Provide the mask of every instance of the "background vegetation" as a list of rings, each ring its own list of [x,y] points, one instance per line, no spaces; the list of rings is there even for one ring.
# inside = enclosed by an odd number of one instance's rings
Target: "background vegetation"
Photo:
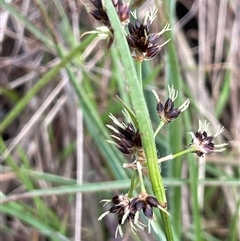
[[[87,31],[93,30],[100,25],[87,12],[83,2],[68,0],[56,1],[30,0],[14,1],[1,1],[1,30],[0,34],[1,52],[1,94],[0,125],[1,135],[1,230],[0,237],[5,241],[20,240],[73,240],[104,241],[113,239],[117,221],[114,215],[109,215],[101,222],[97,221],[98,216],[105,210],[99,201],[124,192],[129,185],[129,173],[121,167],[126,160],[114,146],[105,141],[110,135],[105,125],[111,123],[107,115],[111,113],[122,118],[122,104],[117,100],[116,95],[120,96],[126,103],[130,103],[128,89],[118,51],[114,43],[109,51],[106,40],[101,40],[94,35],[80,36]],[[239,68],[240,64],[240,6],[237,0],[202,1],[183,0],[179,1],[168,1],[170,6],[170,17],[174,36],[171,41],[174,51],[167,46],[153,60],[143,63],[143,83],[145,95],[154,129],[159,121],[156,112],[156,101],[150,90],[155,89],[163,100],[167,98],[167,86],[170,82],[178,89],[181,98],[190,98],[191,104],[186,114],[163,129],[156,139],[159,157],[180,151],[190,144],[191,137],[185,133],[198,130],[198,120],[208,120],[211,133],[215,133],[219,125],[224,126],[226,130],[216,143],[229,142],[229,148],[224,153],[207,155],[202,158],[192,155],[188,155],[181,159],[162,163],[161,168],[168,199],[169,211],[176,240],[207,240],[211,241],[226,240],[240,240],[239,225],[239,196],[240,96]],[[126,227],[124,240],[165,240],[159,216],[158,221],[159,234],[139,232],[137,237]],[[154,6],[154,1],[141,1],[131,1],[131,9],[137,9],[141,19],[150,6]],[[164,21],[163,8],[156,2],[160,14],[154,23],[152,31],[159,32]],[[177,67],[182,74],[173,79]],[[92,6],[90,2],[86,1],[88,10]]]

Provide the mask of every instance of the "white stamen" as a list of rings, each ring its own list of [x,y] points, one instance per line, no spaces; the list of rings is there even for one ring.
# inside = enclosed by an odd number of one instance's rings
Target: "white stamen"
[[[152,23],[155,19],[156,18],[158,9],[156,8],[150,8],[147,12],[143,22],[143,25],[146,25],[149,20],[151,24],[152,24]]]
[[[167,23],[164,27],[164,28],[157,34],[162,35],[164,32],[169,31],[171,30],[170,25],[170,23]]]
[[[224,131],[224,127],[220,128],[220,126],[218,126],[218,130],[217,131],[213,136],[214,137],[218,136],[220,134]]]
[[[114,135],[110,135],[111,137],[115,139],[120,141],[122,139],[120,138],[119,137]],[[111,140],[110,139],[110,141],[111,141]]]
[[[134,224],[137,224],[139,217],[139,212],[138,210],[135,214],[134,219]]]
[[[156,91],[154,90],[152,90],[152,92],[157,100],[157,102],[160,102],[160,99]]]
[[[105,204],[104,203],[103,207],[107,205],[106,204],[107,204],[113,200],[110,199],[104,199],[100,201],[100,203],[105,202]]]
[[[104,217],[110,213],[110,211],[107,211],[105,212],[99,216],[98,221],[102,220]]]
[[[164,209],[164,208],[159,205],[158,204],[158,208],[169,216],[171,215]]]
[[[139,221],[138,220],[136,224],[135,224],[139,229],[144,230],[144,228],[147,226],[145,225]]]
[[[213,152],[222,152],[226,150],[226,148],[223,148],[219,149],[214,149]]]
[[[124,223],[128,217],[130,212],[129,208],[124,214],[122,218],[122,220],[121,224],[125,224]]]
[[[178,91],[175,90],[173,86],[172,87],[168,86],[169,96],[170,99],[174,102],[174,101],[177,97],[178,95]]]
[[[138,231],[130,219],[130,221],[131,231],[136,235],[138,234],[136,232]]]
[[[121,226],[122,225],[118,225],[115,232],[115,238],[117,238],[117,234],[119,231],[120,236],[123,237],[124,236]]]
[[[208,132],[208,128],[210,123],[206,123],[208,122],[205,120],[203,125],[200,119],[199,121],[199,127],[198,132],[204,132],[202,131]],[[208,135],[210,136],[212,134],[209,133]]]
[[[229,143],[221,143],[223,144],[217,144],[213,146],[219,148],[229,145],[227,144]],[[225,149],[227,148],[222,148]]]
[[[110,113],[109,116],[116,125],[124,129],[126,128],[126,125],[123,123],[119,122],[117,118]]]
[[[178,109],[181,111],[179,112],[183,112],[184,111],[189,107],[190,101],[188,98]]]
[[[115,142],[110,140],[106,140],[106,142],[107,142],[114,145],[118,147],[117,143],[115,143]]]
[[[136,19],[137,19],[137,11],[135,9],[134,11],[130,11],[131,15]]]
[[[160,48],[167,44],[171,39],[167,39],[169,40],[166,40],[163,44],[159,45]]]
[[[115,133],[119,133],[119,132],[114,126],[110,125],[106,125],[109,129],[113,130]]]

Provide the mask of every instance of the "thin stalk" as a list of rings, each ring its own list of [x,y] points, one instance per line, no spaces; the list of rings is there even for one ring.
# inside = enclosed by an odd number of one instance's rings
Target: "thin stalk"
[[[142,171],[142,167],[139,161],[137,161],[137,169],[139,177],[140,187],[141,185],[141,190],[142,194],[144,192],[146,192],[146,191],[143,180]]]
[[[159,159],[158,160],[159,163],[161,163],[165,161],[171,160],[183,155],[189,153],[193,152],[197,149],[194,147],[190,147],[192,148],[189,148],[185,150],[179,152],[175,154],[171,154],[167,156],[163,157]]]
[[[157,128],[154,133],[154,137],[156,137],[156,136],[161,129],[164,125],[164,122],[161,120]]]
[[[130,187],[128,192],[128,196],[130,199],[133,195],[133,192],[135,187],[135,183],[136,171],[134,171],[132,176],[131,181]]]
[[[112,1],[107,0],[103,0],[103,4],[109,18],[111,22],[112,27],[114,31],[115,39],[118,46],[119,50],[129,87],[130,95],[133,107],[138,123],[144,149],[148,166],[150,181],[152,185],[153,191],[156,197],[160,203],[165,204],[166,202],[165,188],[164,187],[162,178],[160,174],[155,143],[154,138],[153,130],[151,125],[149,113],[146,104],[143,93],[129,49],[126,39],[124,30],[120,22],[116,12],[113,5]],[[170,221],[169,216],[165,213],[161,211],[161,213],[167,241],[173,241],[173,235]]]

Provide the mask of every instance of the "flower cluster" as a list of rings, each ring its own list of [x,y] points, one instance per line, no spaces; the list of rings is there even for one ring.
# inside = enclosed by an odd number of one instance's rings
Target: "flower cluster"
[[[96,20],[100,21],[106,26],[110,29],[112,30],[111,24],[108,17],[106,12],[104,8],[103,9],[102,1],[100,0],[91,0],[92,3],[96,9],[90,11],[90,13]],[[120,0],[117,0],[117,2],[112,1],[114,5],[120,20],[123,24],[124,25],[128,23],[129,22],[130,12],[129,5],[128,3],[124,3]]]
[[[165,209],[166,205],[167,204],[161,205],[155,197],[148,194],[144,192],[138,195],[134,198],[129,198],[127,194],[125,195],[121,194],[116,196],[109,200],[102,200],[102,202],[111,203],[113,204],[110,209],[102,214],[97,220],[100,220],[110,213],[115,213],[118,218],[118,225],[115,234],[117,238],[118,232],[122,238],[123,236],[122,225],[127,221],[129,221],[131,228],[134,233],[140,229],[142,230],[147,226],[139,221],[139,214],[141,210],[145,216],[148,220],[148,231],[150,232],[151,227],[157,232],[154,225],[153,220],[155,219],[153,211],[154,207],[160,209],[169,215]]]
[[[109,30],[109,37],[108,48],[110,48],[113,42],[114,38],[114,32],[111,25],[110,21],[106,12],[102,4],[102,0],[91,0],[92,3],[96,9],[91,10],[90,13],[95,19],[101,22],[107,27],[108,31],[104,28],[98,28],[99,32],[100,30],[99,36],[105,36]],[[129,22],[130,12],[129,5],[128,3],[124,3],[120,0],[117,0],[117,2],[113,1],[113,3],[117,12],[119,18],[123,25],[123,26],[127,24]]]
[[[180,107],[174,109],[174,102],[178,95],[178,92],[172,87],[174,86],[170,87],[168,85],[169,97],[167,100],[164,105],[163,105],[155,91],[153,91],[154,94],[158,102],[156,107],[157,113],[160,118],[164,123],[164,124],[168,124],[175,119],[184,111],[188,108],[190,101],[188,98]]]
[[[113,137],[114,141],[107,141],[115,145],[122,153],[136,157],[137,160],[141,162],[145,161],[145,156],[144,151],[142,146],[141,137],[140,133],[138,129],[135,129],[134,125],[129,121],[127,124],[119,122],[113,115],[110,115],[110,117],[113,121],[115,125],[116,126],[108,125],[106,126],[114,132],[115,133],[110,135]]]
[[[116,146],[119,151],[134,158],[133,162],[124,164],[123,168],[132,168],[134,172],[129,189],[128,194],[122,194],[115,196],[109,200],[101,200],[107,203],[111,203],[111,207],[97,219],[101,220],[107,215],[111,213],[116,215],[118,220],[115,236],[117,239],[118,233],[123,237],[122,226],[127,223],[130,224],[131,229],[134,233],[147,227],[149,233],[151,228],[157,233],[153,220],[155,219],[153,209],[156,208],[168,215],[167,209],[167,203],[159,203],[156,197],[149,195],[146,191],[144,179],[149,175],[152,183],[157,183],[159,179],[155,178],[156,174],[156,166],[152,165],[156,158],[151,158],[151,154],[145,155],[142,143],[141,134],[145,136],[145,129],[141,125],[143,133],[138,130],[138,119],[128,106],[120,100],[125,108],[124,114],[127,120],[126,123],[120,121],[110,113],[110,117],[114,124],[106,126],[111,130],[112,140],[107,140]],[[124,36],[126,39],[133,58],[140,67],[142,61],[151,59],[159,53],[161,49],[169,40],[161,44],[163,33],[170,30],[168,23],[160,32],[155,33],[151,33],[151,26],[156,17],[157,13],[157,9],[150,9],[142,20],[138,19],[136,11],[131,12],[134,19],[132,24],[129,20],[130,16],[129,1],[116,0],[112,0],[114,6],[122,25],[126,30]],[[158,163],[176,158],[184,154],[192,152],[199,156],[214,152],[220,152],[225,150],[226,143],[215,145],[213,142],[215,137],[223,132],[224,128],[219,128],[216,134],[212,135],[207,133],[208,125],[205,121],[204,127],[199,121],[199,128],[196,133],[190,132],[192,139],[189,148],[180,152],[163,157],[158,160]],[[157,100],[156,111],[160,119],[159,124],[155,131],[154,138],[162,127],[174,121],[184,111],[189,107],[190,99],[185,100],[178,108],[174,107],[174,102],[178,96],[178,92],[172,87],[168,86],[168,97],[166,102],[162,102],[155,91],[152,91]],[[95,8],[89,13],[104,25],[96,31],[90,31],[99,34],[98,36],[102,38],[110,37],[108,47],[110,47],[114,40],[114,32],[107,14],[101,0],[90,0]],[[160,182],[159,187],[161,195],[157,196],[161,202],[165,202],[164,186]],[[142,212],[149,223],[146,225],[139,221],[139,216]],[[140,194],[132,197],[135,187],[140,183]],[[141,74],[137,70],[139,79],[141,81]],[[145,151],[149,150],[145,145]],[[166,219],[166,215],[162,216]]]
[[[141,61],[150,59],[157,55],[161,49],[162,46],[166,44],[169,40],[164,43],[161,45],[158,44],[159,39],[162,34],[166,31],[170,30],[168,23],[161,32],[155,33],[150,34],[150,28],[152,24],[152,23],[156,17],[157,10],[155,8],[154,10],[150,9],[147,13],[143,21],[138,20],[136,12],[132,12],[132,14],[135,20],[135,24],[128,23],[128,29],[129,33],[127,36],[127,41],[129,45],[133,58],[138,61]]]
[[[135,20],[135,24],[129,23],[130,13],[129,2],[125,3],[124,4],[121,0],[117,0],[117,2],[113,1],[116,10],[119,18],[123,26],[127,25],[127,34],[126,38],[132,55],[135,60],[141,61],[150,59],[157,55],[160,51],[163,45],[165,45],[169,40],[161,44],[158,43],[160,38],[163,33],[170,30],[168,23],[160,32],[156,33],[150,33],[150,29],[153,22],[156,17],[157,9],[151,9],[147,11],[145,17],[142,22],[138,19],[136,11],[132,12],[131,13]],[[114,33],[110,21],[106,12],[102,4],[102,0],[90,0],[96,9],[90,11],[90,14],[97,20],[102,22],[106,26],[107,26],[111,34],[110,39],[108,46],[110,47],[114,39]]]
[[[219,126],[217,131],[214,135],[210,134],[207,134],[209,123],[208,124],[205,120],[204,125],[199,120],[199,127],[198,131],[194,134],[193,132],[189,132],[189,133],[192,137],[192,140],[190,145],[188,146],[191,147],[195,147],[195,149],[194,153],[201,157],[202,156],[205,154],[207,154],[215,152],[222,152],[227,148],[223,148],[229,144],[225,143],[224,143],[216,145],[213,142],[215,137],[222,133],[224,131],[224,127],[220,128],[220,126]]]

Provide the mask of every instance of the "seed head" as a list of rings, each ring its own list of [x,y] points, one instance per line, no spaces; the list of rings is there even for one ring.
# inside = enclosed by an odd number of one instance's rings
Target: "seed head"
[[[111,143],[115,144],[120,151],[125,154],[128,154],[133,156],[137,156],[144,151],[143,150],[141,139],[141,136],[139,130],[135,128],[131,122],[127,123],[127,124],[119,122],[113,115],[110,115],[110,117],[113,121],[115,125],[116,126],[108,125],[106,126],[114,132],[115,133],[110,135],[114,138],[114,141],[108,141]]]
[[[105,10],[103,7],[102,2],[101,0],[91,0],[92,3],[96,9],[90,11],[90,13],[96,20],[100,21],[106,26],[110,29],[111,29],[111,25],[109,19]]]
[[[169,24],[166,25],[162,31],[158,33],[154,33],[150,34],[150,28],[152,24],[152,23],[156,17],[157,10],[155,9],[150,9],[147,13],[143,21],[138,20],[136,12],[136,11],[131,13],[135,19],[135,23],[133,24],[129,23],[128,26],[128,30],[127,41],[132,53],[133,58],[136,60],[141,61],[150,59],[157,55],[161,49],[162,46],[166,44],[169,40],[164,43],[165,44],[160,45],[157,43],[161,35],[166,31],[170,30],[169,28]]]
[[[152,220],[155,219],[153,211],[153,207],[160,209],[169,215],[165,209],[166,205],[161,205],[155,197],[151,196],[146,193],[141,193],[134,198],[130,198],[126,195],[121,194],[116,196],[109,200],[101,200],[107,203],[112,203],[111,208],[100,216],[97,220],[100,220],[110,213],[116,214],[118,218],[118,225],[115,234],[117,238],[118,232],[122,238],[123,236],[122,225],[127,222],[129,222],[131,229],[135,235],[139,229],[142,230],[147,226],[139,221],[139,214],[142,209],[145,216],[148,220],[148,229],[150,233],[150,227],[152,227],[157,234],[157,231]]]
[[[154,90],[153,92],[158,102],[156,107],[157,113],[160,118],[164,123],[164,124],[168,124],[175,119],[184,111],[188,108],[190,101],[188,98],[179,108],[175,108],[174,110],[174,101],[177,97],[178,96],[178,92],[172,87],[174,86],[170,87],[168,85],[169,97],[167,100],[163,106],[163,104],[160,100],[156,92]]]
[[[130,15],[129,0],[128,2],[124,2],[124,4],[121,0],[117,0],[116,4],[114,4],[116,8],[117,12],[117,13],[122,24],[124,26],[129,23]]]
[[[213,142],[215,137],[222,133],[224,131],[224,127],[220,128],[220,125],[218,128],[217,132],[213,135],[207,133],[209,124],[205,121],[203,126],[200,120],[199,122],[199,127],[198,131],[194,134],[193,132],[187,132],[192,136],[192,140],[190,145],[188,146],[191,147],[195,147],[196,151],[195,149],[194,153],[201,157],[202,156],[205,154],[207,154],[215,152],[222,152],[227,149],[225,148],[223,148],[229,144],[226,143],[215,145]]]
[[[114,32],[111,25],[110,21],[106,12],[103,6],[102,1],[103,0],[91,0],[91,1],[95,8],[89,11],[92,16],[106,26],[109,30],[108,35],[109,33],[109,37],[108,48],[110,48],[114,40]],[[130,12],[129,6],[129,2],[125,3],[122,2],[122,0],[118,0],[116,1],[112,0],[120,20],[121,21],[123,26],[124,26],[129,22]],[[104,31],[104,33],[105,35],[106,31]]]
[[[127,221],[129,221],[131,228],[134,233],[136,233],[137,229],[138,228],[143,230],[145,225],[138,221],[138,217],[137,215],[135,216],[136,213],[135,210],[131,209],[130,205],[131,205],[132,198],[128,198],[127,194],[125,195],[121,194],[119,195],[114,197],[110,200],[101,200],[107,203],[112,203],[113,205],[109,210],[101,215],[98,219],[98,220],[102,220],[106,215],[110,213],[114,213],[117,214],[118,220],[118,225],[116,229],[115,236],[116,239],[118,234],[118,232],[122,238],[123,236],[122,225]]]
[[[102,4],[102,0],[91,0],[92,3],[96,9],[91,10],[90,13],[95,19],[102,22],[103,24],[111,29],[111,24],[107,14]],[[124,25],[128,23],[129,21],[130,14],[129,3],[123,3],[122,0],[113,1],[113,3],[114,5],[120,20],[123,24]]]

